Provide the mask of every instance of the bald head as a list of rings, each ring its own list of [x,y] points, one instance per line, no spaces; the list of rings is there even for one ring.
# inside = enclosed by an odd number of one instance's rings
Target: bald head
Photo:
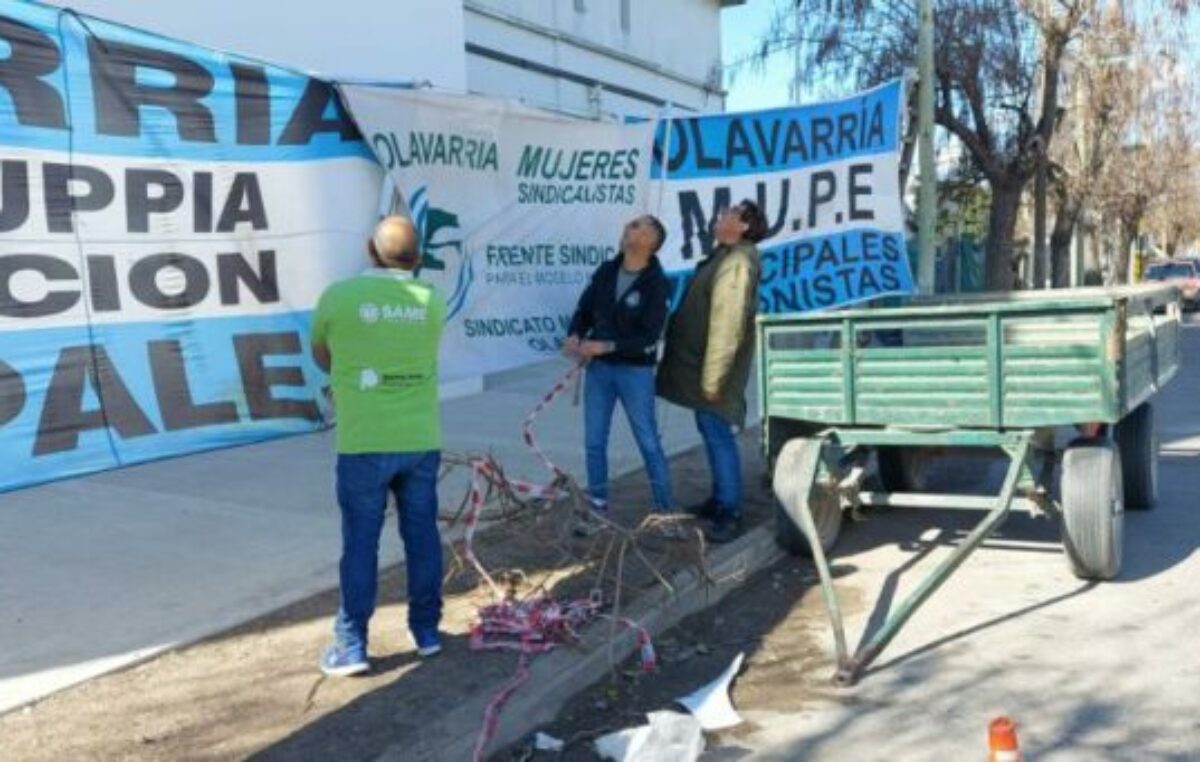
[[[372,254],[382,267],[415,270],[421,262],[418,232],[410,219],[396,215],[392,215],[384,218],[378,223],[369,244]]]

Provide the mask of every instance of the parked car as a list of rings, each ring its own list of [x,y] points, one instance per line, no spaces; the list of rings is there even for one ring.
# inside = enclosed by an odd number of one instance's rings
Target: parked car
[[[1183,307],[1188,310],[1194,310],[1200,307],[1200,271],[1196,262],[1189,260],[1176,260],[1152,264],[1146,269],[1143,280],[1169,283],[1178,287],[1180,291]]]

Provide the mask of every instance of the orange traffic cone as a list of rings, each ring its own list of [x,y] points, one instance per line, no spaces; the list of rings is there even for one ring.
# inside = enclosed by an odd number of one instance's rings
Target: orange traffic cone
[[[989,748],[989,762],[1019,762],[1022,758],[1019,748],[1016,731],[1016,725],[1010,718],[1002,716],[992,720],[988,726]]]

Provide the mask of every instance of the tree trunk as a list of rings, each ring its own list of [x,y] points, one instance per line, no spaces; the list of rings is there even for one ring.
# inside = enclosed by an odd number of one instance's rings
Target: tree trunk
[[[1084,254],[1085,254],[1083,269],[1083,286],[1098,286],[1103,284],[1100,261],[1101,261],[1100,249],[1101,245],[1100,238],[1100,229],[1096,226],[1091,226],[1088,232]]]
[[[1111,283],[1118,285],[1124,285],[1128,283],[1130,257],[1130,253],[1136,240],[1136,225],[1130,225],[1122,223],[1120,227],[1120,238],[1118,248],[1113,259],[1113,268],[1110,278]]]
[[[1169,229],[1169,233],[1165,244],[1166,248],[1166,253],[1169,258],[1174,258],[1177,252],[1183,236],[1183,228],[1177,224],[1172,224]]]
[[[1051,282],[1053,288],[1065,288],[1070,286],[1072,240],[1076,230],[1080,212],[1078,203],[1068,202],[1059,207],[1055,216],[1055,224],[1050,236]]]
[[[1023,183],[1001,184],[993,181],[988,232],[985,249],[986,275],[986,288],[991,291],[1009,291],[1013,289],[1015,279],[1012,246],[1020,203]]]

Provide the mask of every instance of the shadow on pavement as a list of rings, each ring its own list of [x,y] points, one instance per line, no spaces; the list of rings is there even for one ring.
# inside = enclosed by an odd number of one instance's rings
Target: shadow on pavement
[[[864,678],[876,673],[891,669],[906,662],[993,627],[1010,623],[1024,616],[1058,604],[1086,593],[1095,588],[1100,583],[1088,582],[1069,592],[1048,598],[1042,601],[949,634],[894,658],[883,661],[868,669],[864,674]]]
[[[377,663],[379,670],[396,670],[395,677],[298,726],[286,736],[251,755],[258,760],[338,758],[346,760],[369,759],[386,753],[405,760],[436,759],[449,731],[474,739],[484,724],[482,712],[461,727],[449,728],[440,720],[465,702],[492,696],[517,672],[518,655],[510,651],[471,651],[465,634],[447,638],[444,654],[414,667],[405,653]],[[602,537],[585,540],[574,539],[560,517],[545,517],[543,521],[524,521],[496,526],[480,537],[475,550],[486,568],[512,570],[522,581],[522,595],[541,586],[557,600],[564,601],[587,596],[596,581],[596,568],[580,564],[580,554],[595,562],[606,555],[608,540]],[[709,486],[703,451],[694,451],[672,460],[672,474],[681,504],[702,501]],[[639,473],[614,485],[613,501],[614,519],[626,527],[636,526],[650,500],[644,475]],[[695,563],[693,545],[649,537],[642,545],[651,562],[669,576]],[[658,587],[654,573],[632,552],[626,554],[622,585],[623,610],[642,593]],[[469,626],[477,604],[488,603],[488,596],[471,570],[464,570],[453,576],[446,589],[470,593],[469,603],[460,607]],[[770,495],[758,490],[748,478],[745,510],[748,527],[757,525],[771,515]],[[761,468],[754,431],[740,438],[747,475]],[[615,557],[613,553],[606,567],[607,589],[611,590],[615,580]],[[524,684],[517,691],[536,691],[536,686]],[[657,644],[666,659],[672,651]],[[739,630],[729,638],[745,638]],[[501,712],[500,723],[511,718]]]

